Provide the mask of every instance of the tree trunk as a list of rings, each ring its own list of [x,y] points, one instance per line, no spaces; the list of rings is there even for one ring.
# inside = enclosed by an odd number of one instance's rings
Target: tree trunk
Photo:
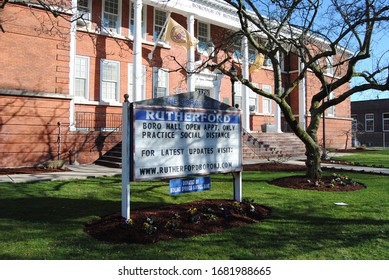
[[[317,144],[316,146],[312,145],[306,145],[306,168],[307,168],[306,172],[306,176],[309,178],[313,180],[320,180],[322,175],[321,164],[320,152],[320,148]]]

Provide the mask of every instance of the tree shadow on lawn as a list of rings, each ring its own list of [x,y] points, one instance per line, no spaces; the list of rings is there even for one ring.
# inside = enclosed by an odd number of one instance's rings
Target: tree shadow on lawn
[[[0,199],[0,218],[24,221],[32,222],[57,223],[65,223],[69,220],[76,220],[85,217],[106,215],[107,213],[111,213],[121,209],[121,201],[104,200],[96,199],[76,199],[52,197],[29,197],[27,198]],[[154,203],[132,202],[131,206],[135,208],[154,207],[161,205],[159,202]]]
[[[293,213],[293,210],[288,210],[276,208],[272,208],[272,217],[263,221],[263,223],[254,226],[246,227],[240,229],[234,228],[229,236],[220,246],[228,246],[230,252],[227,258],[236,259],[305,259],[307,254],[316,259],[331,259],[338,260],[350,258],[357,259],[361,259],[359,248],[352,249],[363,243],[375,242],[377,240],[387,240],[387,229],[383,229],[384,226],[388,226],[389,220],[378,220],[366,218],[360,219],[335,218],[331,217],[315,216],[307,214]],[[372,247],[371,253],[363,252],[362,258],[373,259],[388,259],[389,253],[384,253],[384,244],[381,247],[381,255],[376,255]],[[202,241],[202,246],[213,246],[213,238],[209,243]],[[342,255],[342,248],[347,250],[346,255]],[[293,250],[297,252],[293,256]]]

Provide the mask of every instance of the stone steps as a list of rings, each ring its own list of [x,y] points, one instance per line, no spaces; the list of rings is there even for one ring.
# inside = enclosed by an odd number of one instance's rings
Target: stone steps
[[[304,156],[305,152],[305,148],[302,142],[292,133],[243,133],[242,138],[242,154],[243,160],[248,159],[285,159]],[[97,160],[94,164],[110,167],[121,168],[122,164],[121,149],[121,142]]]

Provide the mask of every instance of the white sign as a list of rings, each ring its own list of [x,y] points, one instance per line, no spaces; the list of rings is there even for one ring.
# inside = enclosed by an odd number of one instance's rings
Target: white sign
[[[133,159],[132,172],[133,180],[148,180],[162,178],[175,178],[203,174],[236,172],[241,171],[241,115],[239,111],[230,111],[210,109],[204,109],[181,107],[168,107],[141,105],[134,104],[133,109]]]

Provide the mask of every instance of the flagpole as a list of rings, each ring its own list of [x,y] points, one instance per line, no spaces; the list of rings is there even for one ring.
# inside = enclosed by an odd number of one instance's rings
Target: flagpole
[[[195,60],[194,51],[194,47],[192,43],[193,42],[190,42],[189,49],[187,54],[188,64],[188,69],[187,82],[188,92],[194,92],[195,90],[195,82],[193,74],[194,68],[194,58]],[[190,14],[187,20],[188,31],[191,36],[194,37],[194,24],[195,20],[193,14]]]
[[[142,92],[141,88],[142,78],[142,40],[141,27],[142,23],[141,19],[142,15],[142,7],[143,5],[142,0],[134,0],[134,31],[133,54],[133,91],[132,95],[134,101],[138,101],[142,100]]]
[[[171,15],[171,11],[170,13],[169,11],[165,22],[159,34],[157,39],[154,43],[153,49],[152,50],[148,55],[149,62],[151,62],[152,58],[153,58],[153,54],[156,48],[159,41],[164,33],[169,20]]]

